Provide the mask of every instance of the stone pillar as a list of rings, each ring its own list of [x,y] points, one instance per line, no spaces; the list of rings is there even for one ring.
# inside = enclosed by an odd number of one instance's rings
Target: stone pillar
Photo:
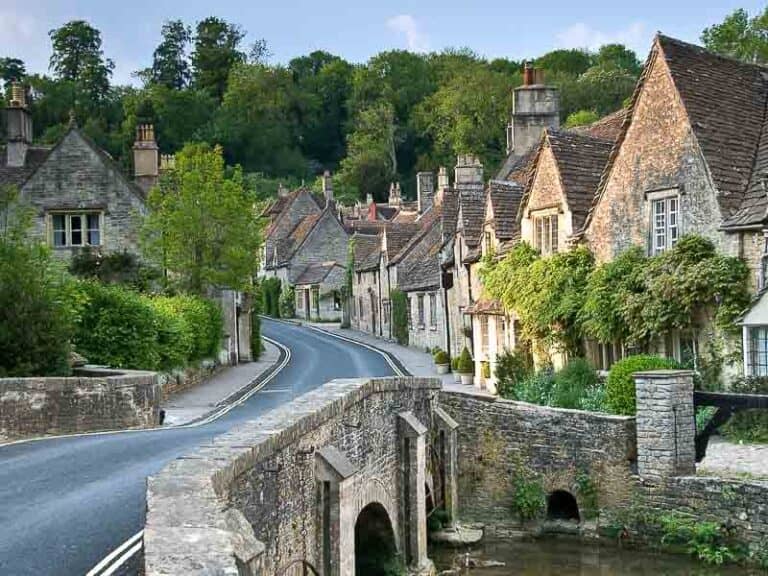
[[[237,327],[238,329],[238,352],[239,362],[252,362],[251,341],[251,308],[252,304],[250,295],[246,293],[239,293],[240,299],[240,304],[237,309],[238,319]]]
[[[450,515],[451,527],[457,523],[458,513],[458,437],[457,433],[458,423],[441,408],[437,406],[434,410],[436,426],[439,434],[438,449],[443,469],[442,485],[445,511]]]
[[[402,517],[403,535],[402,539],[406,562],[412,567],[418,569],[427,566],[426,494],[425,490],[426,474],[426,437],[427,429],[410,411],[398,414],[399,423],[401,454],[402,493],[401,498],[403,512]]]
[[[636,418],[638,461],[638,472],[641,478],[653,481],[662,481],[668,477],[695,474],[695,425],[693,399],[693,372],[686,370],[660,370],[635,373],[637,412]]]
[[[354,574],[355,560],[355,536],[354,532],[356,518],[349,517],[349,506],[342,505],[353,497],[352,484],[356,470],[343,453],[333,446],[326,446],[315,454],[315,478],[317,483],[318,523],[316,532],[318,549],[316,566],[323,576],[346,576]]]

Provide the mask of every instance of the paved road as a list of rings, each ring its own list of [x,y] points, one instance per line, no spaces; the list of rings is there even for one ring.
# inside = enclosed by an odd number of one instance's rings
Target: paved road
[[[143,527],[145,508],[145,479],[175,458],[246,420],[250,420],[286,401],[334,378],[391,375],[392,370],[383,358],[374,352],[304,328],[267,321],[263,325],[263,333],[292,349],[291,362],[261,391],[217,421],[200,427],[54,439],[0,448],[0,576],[18,576],[31,575],[82,576],[104,556]]]

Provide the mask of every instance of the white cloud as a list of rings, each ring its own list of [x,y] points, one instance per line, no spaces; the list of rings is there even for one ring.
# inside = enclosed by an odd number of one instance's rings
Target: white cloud
[[[409,14],[400,14],[389,19],[386,23],[388,28],[404,35],[408,49],[417,52],[427,52],[430,48],[430,44],[428,36],[422,31],[420,26],[413,16]]]
[[[644,23],[637,21],[629,24],[626,28],[610,32],[601,31],[593,28],[582,22],[576,23],[556,34],[556,42],[559,48],[584,48],[594,51],[604,44],[617,43],[623,44],[637,53],[641,60],[650,48],[651,36],[647,31]]]

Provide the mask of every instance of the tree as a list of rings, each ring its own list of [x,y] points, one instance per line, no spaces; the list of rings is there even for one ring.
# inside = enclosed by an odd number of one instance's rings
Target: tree
[[[191,77],[187,56],[187,52],[191,39],[191,29],[180,20],[172,20],[164,23],[161,30],[162,40],[154,52],[152,66],[150,70],[150,77],[152,82],[173,89],[180,90],[188,85]]]
[[[109,90],[109,81],[114,65],[113,61],[104,57],[100,32],[85,21],[81,20],[75,20],[49,32],[53,50],[50,60],[50,67],[58,79],[70,82],[91,99],[97,102],[105,98]]]
[[[623,44],[607,44],[600,47],[595,59],[596,65],[603,69],[617,69],[622,70],[634,75],[638,75],[641,70],[641,65],[634,51],[627,49]]]
[[[142,232],[147,256],[168,271],[173,283],[181,289],[204,296],[213,288],[229,288],[237,290],[249,290],[258,266],[258,257],[261,238],[253,201],[244,189],[242,173],[238,168],[226,179],[222,150],[218,147],[212,149],[204,144],[187,145],[176,157],[175,169],[164,175],[159,186],[151,190],[148,199],[149,214],[145,219]]]
[[[768,6],[763,12],[751,18],[746,10],[738,9],[726,17],[722,23],[707,28],[702,32],[701,39],[707,49],[728,56],[734,57],[747,62],[758,63],[768,63]]]
[[[356,122],[356,130],[349,135],[347,145],[347,155],[341,162],[339,177],[344,186],[358,190],[359,196],[364,199],[368,193],[377,199],[383,199],[390,183],[395,179],[397,172],[397,160],[395,154],[395,135],[394,112],[392,106],[385,101],[359,112]]]
[[[26,69],[23,61],[17,58],[9,57],[0,57],[0,78],[3,82],[4,88],[7,90],[12,81],[22,81],[26,76]]]
[[[599,119],[599,117],[595,111],[591,110],[581,110],[569,114],[564,124],[564,129],[587,125],[591,124]]]
[[[235,65],[245,61],[246,55],[239,48],[246,32],[236,25],[215,17],[209,17],[197,23],[194,41],[194,49],[192,54],[193,78],[196,87],[205,90],[220,101],[226,92],[228,76]]]
[[[592,55],[584,50],[578,49],[559,49],[547,53],[535,60],[535,67],[554,73],[565,73],[570,75],[577,76],[585,72],[593,63]]]

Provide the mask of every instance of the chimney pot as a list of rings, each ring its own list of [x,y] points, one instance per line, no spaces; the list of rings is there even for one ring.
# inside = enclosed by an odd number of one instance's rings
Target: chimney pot
[[[534,70],[533,66],[531,62],[526,61],[524,65],[523,76],[523,86],[530,86],[534,84]]]
[[[330,171],[325,170],[322,177],[322,187],[323,195],[326,201],[326,206],[333,201],[333,190],[332,179]]]

